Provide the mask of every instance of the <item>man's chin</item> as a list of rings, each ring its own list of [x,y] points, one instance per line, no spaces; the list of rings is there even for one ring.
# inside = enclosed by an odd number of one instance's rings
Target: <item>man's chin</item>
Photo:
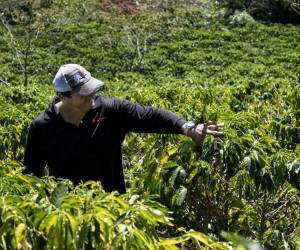
[[[90,108],[94,108],[95,106],[95,100],[92,100],[90,107]]]

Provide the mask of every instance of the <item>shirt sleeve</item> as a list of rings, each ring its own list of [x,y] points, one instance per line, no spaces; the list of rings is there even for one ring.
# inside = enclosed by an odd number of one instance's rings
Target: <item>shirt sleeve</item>
[[[26,143],[25,153],[23,161],[24,165],[26,166],[25,173],[31,174],[32,173],[37,176],[41,176],[44,168],[46,164],[45,155],[42,149],[43,149],[41,142],[42,138],[41,136],[41,132],[38,128],[34,121],[33,123],[32,121],[29,131],[27,139],[27,145]]]
[[[156,109],[150,106],[146,106],[139,104],[132,103],[126,100],[115,99],[115,106],[119,112],[121,118],[120,122],[126,127],[127,131],[143,133],[150,133],[179,134],[183,134],[182,130],[182,126],[186,121],[186,120],[174,113],[165,109]]]

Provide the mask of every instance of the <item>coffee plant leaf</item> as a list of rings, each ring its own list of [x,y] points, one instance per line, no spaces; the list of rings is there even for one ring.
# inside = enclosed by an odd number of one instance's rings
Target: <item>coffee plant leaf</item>
[[[51,194],[50,199],[51,203],[57,207],[59,207],[61,204],[63,199],[68,192],[68,189],[66,185],[62,182],[61,182],[57,184],[57,185]]]

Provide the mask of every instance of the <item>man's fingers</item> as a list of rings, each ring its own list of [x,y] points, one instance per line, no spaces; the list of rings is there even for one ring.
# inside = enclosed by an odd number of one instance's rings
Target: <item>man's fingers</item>
[[[215,130],[219,128],[217,125],[208,125],[208,129],[211,130]]]
[[[196,144],[201,145],[204,139],[207,135],[211,135],[216,137],[220,137],[224,136],[224,135],[223,131],[218,130],[221,129],[225,126],[222,124],[218,124],[211,122],[207,122],[209,123],[199,124],[194,128],[191,130],[190,131],[189,135]]]
[[[208,129],[215,130],[221,128],[225,127],[224,126],[224,124],[214,124],[212,125],[208,125]]]
[[[221,131],[213,130],[208,130],[207,133],[209,135],[218,136],[222,136],[225,134]]]
[[[215,125],[220,127],[224,127],[224,124],[222,123],[218,123],[211,121],[207,121],[209,122],[203,123],[209,126],[211,125]]]
[[[209,122],[201,124],[199,124],[194,128],[191,130],[190,131],[189,135],[193,140],[194,142],[198,144],[202,143],[202,142],[206,136],[207,135],[211,135],[216,137],[220,137],[224,135],[223,131],[219,131],[224,127],[224,124],[218,124],[214,122],[210,121]]]

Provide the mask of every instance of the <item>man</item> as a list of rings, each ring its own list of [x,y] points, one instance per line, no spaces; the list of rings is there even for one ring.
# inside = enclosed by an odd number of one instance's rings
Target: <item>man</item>
[[[67,64],[60,67],[53,81],[54,87],[59,99],[32,121],[27,141],[24,160],[27,172],[41,177],[43,169],[47,164],[51,175],[71,179],[74,183],[90,180],[100,180],[104,188],[108,192],[116,190],[123,194],[125,190],[121,153],[121,145],[127,132],[150,133],[166,133],[185,134],[193,139],[196,143],[200,143],[207,134],[218,136],[224,134],[219,129],[221,125],[211,123],[196,125],[192,122],[187,121],[173,113],[164,109],[159,109],[132,103],[126,100],[96,95],[103,85],[103,82],[93,78],[89,72],[81,66],[76,64]]]

